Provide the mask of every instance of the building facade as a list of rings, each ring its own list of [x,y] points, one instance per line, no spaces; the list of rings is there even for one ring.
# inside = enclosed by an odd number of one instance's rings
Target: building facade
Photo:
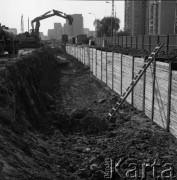
[[[176,1],[159,1],[155,0],[157,1],[150,1],[149,4],[149,34],[151,35],[160,34],[174,34],[175,32],[175,28],[174,30],[175,24],[175,19],[176,5]]]
[[[169,34],[174,34],[175,17],[176,5],[176,0],[172,1],[162,0],[140,0],[142,1],[136,0],[125,0],[125,30],[129,32],[130,35],[155,35],[160,34],[158,35]]]
[[[54,23],[54,35],[56,40],[61,40],[62,34],[62,27],[61,23]]]
[[[130,35],[135,35],[146,34],[147,21],[146,14],[147,16],[146,10],[147,12],[147,7],[148,1],[144,0],[138,1],[140,0],[125,0],[125,31],[129,32]]]
[[[48,39],[50,40],[55,39],[55,36],[54,29],[48,29]]]

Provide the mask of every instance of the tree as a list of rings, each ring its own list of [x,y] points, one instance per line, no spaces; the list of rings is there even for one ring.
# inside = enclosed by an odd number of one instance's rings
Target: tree
[[[99,37],[107,36],[111,36],[113,31],[116,32],[119,30],[120,26],[120,20],[117,18],[108,17],[104,17],[104,18],[100,20],[98,19],[97,18],[94,22],[94,26],[96,27],[97,35]]]

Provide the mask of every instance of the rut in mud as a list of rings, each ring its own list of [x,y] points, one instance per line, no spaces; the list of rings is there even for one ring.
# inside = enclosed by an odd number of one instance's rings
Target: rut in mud
[[[106,123],[105,118],[109,110],[117,100],[118,95],[111,91],[107,91],[105,85],[95,80],[89,71],[89,67],[83,65],[74,58],[66,54],[60,49],[43,48],[35,52],[30,55],[26,55],[18,60],[11,61],[6,64],[1,64],[0,75],[0,100],[0,173],[3,180],[7,179],[12,180],[36,179],[55,180],[103,180],[105,175],[112,175],[107,172],[110,158],[116,162],[120,162],[120,167],[117,167],[117,172],[113,173],[114,179],[130,179],[125,176],[135,176],[135,171],[129,174],[127,170],[134,169],[133,165],[129,167],[131,163],[137,164],[138,177],[142,177],[143,168],[142,164],[146,162],[146,165],[153,164],[156,158],[159,165],[154,176],[160,176],[162,171],[170,167],[162,167],[166,163],[171,163],[174,167],[174,172],[177,173],[177,153],[176,149],[177,145],[176,139],[157,126],[141,113],[126,103],[125,104],[112,122]],[[153,179],[153,167],[148,166],[146,170],[147,179]],[[169,170],[164,176],[169,174]]]

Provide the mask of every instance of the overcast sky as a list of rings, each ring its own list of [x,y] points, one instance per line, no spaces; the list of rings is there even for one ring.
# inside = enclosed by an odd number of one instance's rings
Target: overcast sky
[[[53,9],[64,12],[64,13],[69,14],[82,14],[84,19],[84,28],[89,28],[90,30],[94,30],[93,22],[96,16],[97,19],[101,19],[105,16],[109,16],[111,15],[112,5],[112,1],[109,1],[109,3],[106,3],[106,1],[89,1],[81,0],[77,1],[71,0],[0,0],[0,23],[7,26],[11,28],[17,28],[18,32],[19,33],[20,33],[21,21],[21,16],[23,13],[24,21],[24,30],[27,31],[28,29],[28,16],[30,20],[30,21],[36,17],[41,15],[48,11],[52,10]],[[47,30],[49,29],[53,29],[53,23],[58,22],[59,22],[63,25],[64,24],[66,20],[62,18],[55,16],[41,21],[40,31],[44,32],[45,35],[47,35]],[[124,26],[124,1],[118,0],[116,1],[115,2],[116,11],[116,15],[121,21],[121,30]],[[31,26],[30,24],[30,28],[31,30]],[[91,13],[93,14],[88,14]]]

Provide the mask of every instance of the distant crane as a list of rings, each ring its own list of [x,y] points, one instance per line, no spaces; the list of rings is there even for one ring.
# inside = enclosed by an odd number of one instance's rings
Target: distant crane
[[[21,33],[24,33],[24,24],[23,15],[22,13],[21,20]]]

